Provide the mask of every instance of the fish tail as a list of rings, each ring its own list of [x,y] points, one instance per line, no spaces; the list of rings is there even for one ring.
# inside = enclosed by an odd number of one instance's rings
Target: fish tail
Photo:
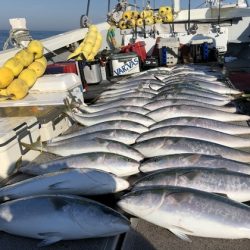
[[[40,136],[39,136],[36,142],[30,144],[22,142],[21,143],[22,146],[30,150],[42,151],[41,152],[41,153],[45,151],[44,150],[43,144],[40,139]]]

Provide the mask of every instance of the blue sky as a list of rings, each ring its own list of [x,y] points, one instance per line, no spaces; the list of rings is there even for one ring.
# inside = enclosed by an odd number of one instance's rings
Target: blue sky
[[[27,20],[27,27],[31,30],[42,30],[65,31],[79,27],[79,22],[80,16],[86,12],[87,0],[18,0],[1,0],[0,19],[0,30],[6,29],[9,30],[10,26],[8,20],[9,18],[18,17],[25,17]],[[107,0],[91,0],[90,12],[90,16],[93,22],[101,22],[99,21],[104,20],[107,12]],[[171,2],[171,0],[156,0],[157,6],[158,7],[162,5],[169,5]],[[191,0],[193,6],[195,7],[206,0]],[[183,6],[184,8],[187,7],[188,0],[182,0]],[[117,0],[111,0],[111,6],[114,6]],[[147,2],[144,0],[137,0],[137,3]],[[132,3],[135,1],[131,0],[129,1]],[[155,1],[151,1],[152,3]]]

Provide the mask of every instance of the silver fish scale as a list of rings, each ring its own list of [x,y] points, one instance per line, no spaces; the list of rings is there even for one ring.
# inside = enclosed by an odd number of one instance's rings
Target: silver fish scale
[[[172,195],[175,196],[176,194],[178,202],[175,200],[169,203],[169,200],[165,200],[166,208],[164,204],[162,208],[163,209],[165,208],[170,210],[173,209],[173,211],[178,212],[179,216],[185,218],[189,213],[189,217],[190,216],[199,220],[205,215],[208,220],[216,221],[218,223],[222,223],[226,225],[228,221],[232,221],[235,223],[239,223],[238,226],[245,224],[249,226],[250,220],[250,211],[248,207],[245,209],[237,203],[231,200],[218,196],[215,202],[209,195],[204,192],[200,193],[196,191],[193,193],[187,192],[183,191],[185,192],[181,192],[181,196],[183,196],[186,198],[178,199],[178,193]],[[226,206],[226,204],[233,204],[235,208],[232,213],[232,206]],[[208,201],[211,200],[211,202]]]

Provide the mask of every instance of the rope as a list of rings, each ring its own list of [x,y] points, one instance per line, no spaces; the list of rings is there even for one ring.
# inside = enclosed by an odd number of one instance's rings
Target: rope
[[[32,39],[32,38],[29,33],[29,30],[25,29],[14,29],[9,31],[9,36],[4,44],[3,49],[4,50],[8,49],[8,47],[22,47],[21,41],[31,41]]]
[[[3,49],[4,50],[8,49],[10,47],[17,47],[22,48],[24,47],[21,42],[26,41],[32,41],[33,39],[30,34],[28,29],[14,29],[9,31],[9,36],[4,44]],[[44,49],[55,56],[58,56],[58,54],[44,46]],[[63,57],[60,58],[63,59]]]

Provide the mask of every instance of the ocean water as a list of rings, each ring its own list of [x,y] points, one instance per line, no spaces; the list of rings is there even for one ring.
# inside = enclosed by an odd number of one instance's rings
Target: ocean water
[[[30,31],[30,33],[33,39],[35,39],[39,40],[47,38],[51,36],[53,36],[64,32],[62,31]],[[0,52],[3,48],[4,44],[7,39],[9,35],[9,31],[7,30],[0,30]]]

